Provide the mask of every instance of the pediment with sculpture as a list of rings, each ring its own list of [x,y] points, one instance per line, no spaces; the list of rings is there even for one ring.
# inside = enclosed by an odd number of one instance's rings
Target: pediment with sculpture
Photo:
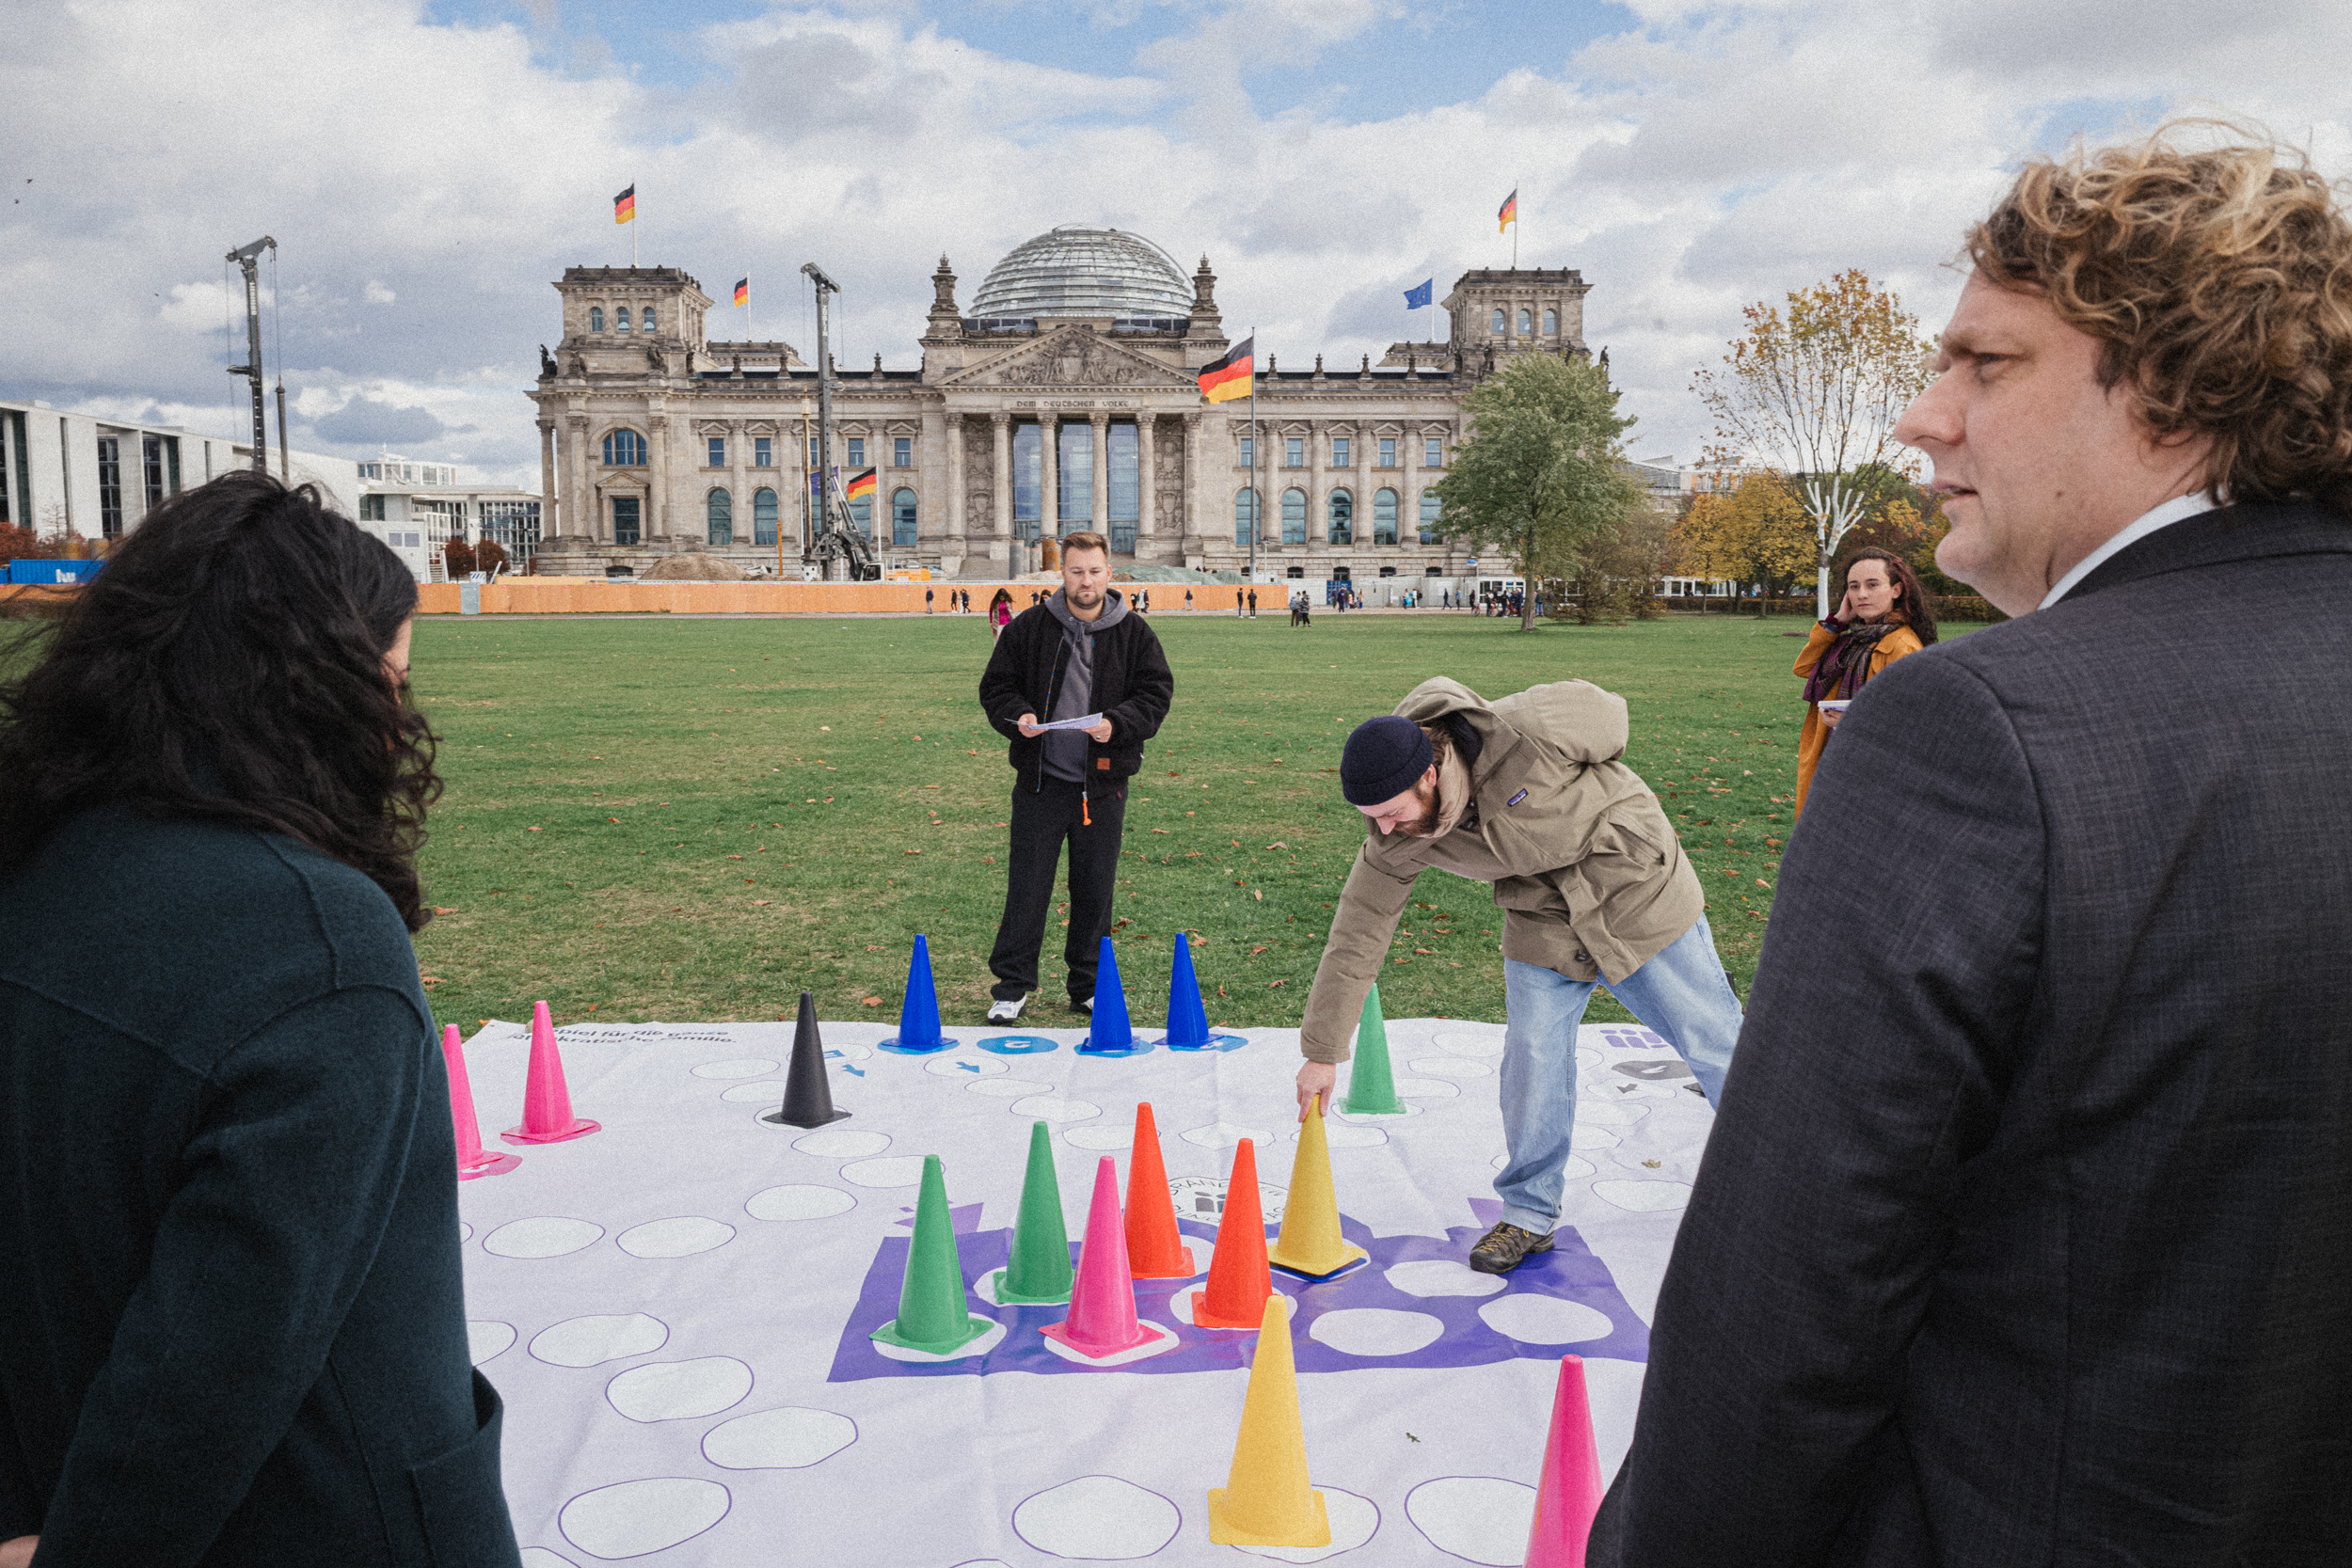
[[[1108,387],[1194,389],[1195,378],[1156,359],[1106,340],[1084,327],[1065,327],[986,362],[970,366],[948,378],[948,385],[967,388],[988,386],[1023,387]]]

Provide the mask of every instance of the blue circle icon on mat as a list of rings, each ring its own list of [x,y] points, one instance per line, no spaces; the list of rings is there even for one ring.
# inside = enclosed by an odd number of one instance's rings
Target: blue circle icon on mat
[[[977,1042],[977,1049],[1002,1055],[1015,1055],[1050,1053],[1057,1048],[1057,1042],[1044,1037],[1033,1035],[1009,1035],[985,1038]]]

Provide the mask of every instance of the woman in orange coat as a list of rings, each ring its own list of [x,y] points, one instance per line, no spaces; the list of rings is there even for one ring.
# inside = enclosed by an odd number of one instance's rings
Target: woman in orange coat
[[[1913,567],[1893,552],[1876,547],[1861,550],[1848,566],[1846,593],[1833,616],[1816,626],[1792,672],[1805,678],[1804,698],[1808,705],[1800,742],[1795,814],[1800,816],[1816,767],[1842,710],[1822,710],[1822,701],[1851,699],[1869,679],[1894,661],[1937,641],[1933,616]]]

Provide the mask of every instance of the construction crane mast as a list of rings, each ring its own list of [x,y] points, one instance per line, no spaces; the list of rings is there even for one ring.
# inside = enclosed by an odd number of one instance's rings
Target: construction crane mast
[[[229,373],[247,376],[250,388],[253,458],[252,467],[266,474],[268,467],[264,381],[259,308],[258,258],[263,250],[276,251],[275,238],[267,236],[227,253],[226,259],[240,265],[244,280],[248,328],[248,363],[228,368]],[[282,395],[281,391],[280,435],[283,439]]]

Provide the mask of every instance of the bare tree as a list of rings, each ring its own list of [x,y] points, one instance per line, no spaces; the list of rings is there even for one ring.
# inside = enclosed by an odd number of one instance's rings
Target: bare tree
[[[1748,328],[1729,344],[1723,370],[1700,370],[1692,388],[1716,420],[1718,463],[1756,463],[1790,475],[1811,526],[1816,555],[1818,615],[1828,615],[1830,574],[1837,546],[1868,508],[1871,491],[1856,475],[1871,468],[1915,478],[1917,459],[1892,438],[1900,411],[1926,387],[1932,343],[1919,336],[1917,320],[1891,291],[1877,290],[1861,269],[1850,269],[1822,283],[1787,294],[1787,312],[1761,301],[1743,309]]]

